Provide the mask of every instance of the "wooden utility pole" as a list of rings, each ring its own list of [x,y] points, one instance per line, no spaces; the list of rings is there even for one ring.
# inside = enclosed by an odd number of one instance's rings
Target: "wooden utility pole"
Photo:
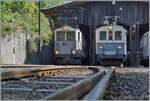
[[[130,51],[129,56],[130,66],[133,66],[134,62],[134,58],[132,57],[134,57],[133,52],[134,54],[133,49],[133,41],[134,43],[133,38],[133,26],[130,26]]]
[[[140,44],[139,31],[139,22],[136,22],[136,65],[139,66],[140,66],[140,54],[139,56],[140,48]]]
[[[38,22],[38,29],[39,27],[38,34],[38,55],[39,59],[38,63],[40,63],[40,33],[41,35],[40,30],[40,26],[41,28],[40,21],[40,16],[41,18],[40,13],[40,8],[41,10],[40,5],[40,0],[38,3],[39,12],[39,16],[38,19],[39,17]]]

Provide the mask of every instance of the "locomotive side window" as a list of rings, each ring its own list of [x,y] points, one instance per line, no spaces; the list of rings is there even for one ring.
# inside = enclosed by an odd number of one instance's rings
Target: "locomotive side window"
[[[78,32],[78,41],[80,41],[80,32]]]
[[[106,40],[106,31],[100,31],[99,39],[102,40]]]
[[[63,31],[57,31],[56,34],[56,40],[59,41],[64,41],[65,39],[65,32]]]
[[[122,37],[121,32],[122,31],[115,31],[115,40],[121,40]]]
[[[112,31],[109,31],[108,34],[108,39],[111,40],[113,39],[113,35]]]
[[[70,41],[75,41],[75,31],[67,31],[66,35],[67,33],[67,40]]]
[[[149,37],[147,33],[147,35],[147,46],[148,44],[148,39]]]

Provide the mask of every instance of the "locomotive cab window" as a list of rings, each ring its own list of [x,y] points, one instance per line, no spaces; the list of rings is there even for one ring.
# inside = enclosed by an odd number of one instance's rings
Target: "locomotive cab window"
[[[113,33],[114,32],[110,31],[108,33],[108,39],[111,40],[113,39]]]
[[[106,31],[100,31],[99,39],[102,40],[106,40]]]
[[[78,41],[80,41],[80,32],[78,32]]]
[[[121,31],[115,31],[115,40],[121,40],[122,36],[122,35]]]
[[[57,31],[56,34],[56,40],[59,41],[64,41],[65,39],[65,32],[63,31]]]
[[[70,41],[75,41],[75,31],[67,31],[66,35],[67,33],[67,40]]]

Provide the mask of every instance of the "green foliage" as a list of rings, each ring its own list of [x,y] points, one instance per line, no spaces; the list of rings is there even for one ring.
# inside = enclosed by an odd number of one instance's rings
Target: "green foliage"
[[[46,43],[50,43],[49,42],[52,38],[52,33],[51,29],[49,25],[48,19],[44,17],[44,16],[41,12],[41,36],[39,37],[38,34],[38,18],[39,10],[38,6],[39,2],[36,0],[24,0],[20,1],[16,0],[4,0],[6,1],[1,1],[1,20],[2,36],[5,37],[7,35],[11,35],[12,33],[16,33],[22,31],[24,31],[29,34],[29,36],[35,37],[35,38],[40,38],[40,40]],[[41,1],[41,9],[46,8],[50,8],[59,5],[63,3],[63,0],[45,0]]]
[[[46,22],[48,22],[48,19],[44,17],[44,14],[41,14],[41,23],[42,21],[41,25],[42,29],[41,27],[41,40],[42,38],[44,43],[49,43],[49,40],[53,39],[52,38],[52,32],[50,28],[50,26],[49,29],[50,30],[47,30],[47,26],[49,26],[49,25],[50,24]]]

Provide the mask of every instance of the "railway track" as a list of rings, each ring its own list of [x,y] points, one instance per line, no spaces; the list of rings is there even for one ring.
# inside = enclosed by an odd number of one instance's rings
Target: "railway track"
[[[34,66],[31,67],[33,68],[22,68],[22,66],[21,65],[21,69],[18,67],[14,69],[6,67],[2,69],[2,73],[1,94],[2,100],[40,100],[65,100],[63,99],[70,100],[70,99],[95,100],[103,99],[110,100],[148,100],[149,94],[149,69],[145,68],[127,68],[107,67],[109,68],[103,67],[105,68],[99,67],[92,67],[84,66],[86,67],[76,66],[78,67],[70,66],[53,66],[47,67],[47,66],[40,68],[41,67],[34,68]]]
[[[105,74],[106,73],[110,70],[112,70],[111,68],[103,69],[104,68],[88,67],[61,67],[62,66],[55,68],[55,67],[31,68],[24,68],[20,69],[19,67],[15,68],[15,70],[11,68],[10,69],[6,67],[2,70],[2,74],[1,93],[2,100],[39,100],[37,99],[46,100],[52,100],[57,99],[55,100],[70,99],[83,99],[83,96],[87,95],[94,87]]]

